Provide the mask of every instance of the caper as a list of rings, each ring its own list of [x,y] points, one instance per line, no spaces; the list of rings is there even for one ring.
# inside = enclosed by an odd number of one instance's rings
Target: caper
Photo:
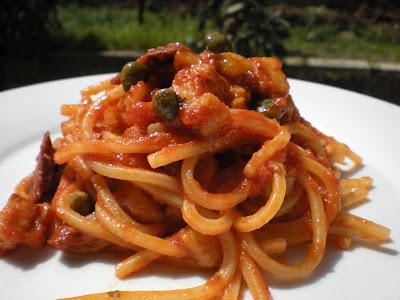
[[[179,104],[181,101],[180,97],[170,88],[165,88],[167,89],[162,89],[158,91],[154,95],[152,99],[152,106],[153,110],[158,117],[162,120],[166,121],[173,120],[177,116],[179,109]]]
[[[141,80],[145,81],[148,79],[149,75],[149,69],[146,65],[141,63],[137,61],[133,61],[126,63],[123,67],[121,71],[121,81],[123,85],[123,87],[125,91],[129,90],[130,87],[135,84],[139,81]]]
[[[93,212],[94,208],[89,196],[87,193],[79,190],[77,190],[71,194],[69,200],[69,204],[70,208],[81,215],[85,216]]]
[[[219,32],[212,32],[207,34],[205,40],[206,48],[211,51],[217,53],[229,51],[231,50],[231,46],[230,43],[226,37],[226,36]]]
[[[279,119],[283,116],[284,110],[277,105],[272,99],[262,99],[258,104],[256,110],[261,113],[268,118],[280,120]]]

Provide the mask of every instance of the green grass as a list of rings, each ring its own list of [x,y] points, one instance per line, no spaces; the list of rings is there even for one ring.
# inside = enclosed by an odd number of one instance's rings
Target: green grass
[[[172,16],[166,12],[146,12],[144,25],[137,22],[137,9],[122,9],[115,7],[85,7],[73,5],[67,5],[58,7],[58,17],[62,27],[62,34],[58,33],[56,37],[59,45],[69,49],[92,50],[100,50],[107,49],[109,50],[120,49],[142,50],[172,42],[185,42],[190,39],[198,41],[202,36],[197,27],[197,19],[190,16]]]
[[[285,41],[285,45],[289,52],[306,56],[325,57],[355,58],[366,59],[372,63],[378,61],[385,61],[400,62],[400,42],[398,41],[394,31],[391,27],[385,24],[371,24],[354,28],[348,31],[342,31],[335,25],[322,25],[312,28],[295,26],[290,29],[290,37]]]
[[[137,19],[137,13],[136,9],[119,8],[114,6],[92,7],[84,7],[70,4],[58,7],[57,14],[62,27],[62,31],[56,31],[54,37],[57,45],[61,48],[67,50],[78,50],[83,51],[127,49],[138,51],[172,42],[186,42],[190,40],[197,41],[203,39],[203,34],[198,28],[198,18],[187,15],[173,15],[167,12],[145,12],[145,24],[138,24]],[[341,31],[338,25],[333,24],[313,25],[311,20],[309,26],[291,26],[290,31],[290,36],[284,43],[290,55],[344,58],[359,58],[366,59],[371,62],[380,61],[387,61],[400,62],[400,37],[390,25],[380,24],[355,25],[346,32]],[[311,12],[315,14],[319,11]]]

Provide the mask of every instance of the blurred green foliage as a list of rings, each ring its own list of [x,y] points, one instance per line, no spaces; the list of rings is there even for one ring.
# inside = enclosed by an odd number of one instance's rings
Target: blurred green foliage
[[[291,26],[281,17],[278,10],[266,10],[263,5],[271,1],[208,0],[206,9],[202,11],[187,4],[175,3],[176,7],[175,11],[167,10],[172,4],[166,3],[146,7],[144,24],[139,24],[137,2],[121,4],[94,4],[90,1],[91,5],[83,6],[80,1],[33,0],[2,0],[3,8],[0,12],[0,53],[7,53],[28,55],[49,50],[67,50],[88,51],[130,49],[138,51],[175,41],[183,42],[191,46],[198,45],[197,50],[203,50],[204,46],[195,42],[203,40],[205,34],[215,28],[227,34],[237,51],[247,56],[276,54],[281,55],[286,52],[290,55],[326,57],[362,58],[371,61],[383,60],[400,62],[400,24],[396,23],[372,21],[365,17],[354,17],[349,13],[343,13],[330,7],[318,4],[291,11],[298,14],[290,18],[289,10],[283,10],[281,14],[290,20]]]
[[[211,21],[212,26],[216,26],[216,29],[225,34],[231,42],[235,51],[243,55],[248,56],[284,55],[285,51],[283,41],[289,34],[289,24],[277,14],[268,11],[259,1],[253,0],[209,0],[205,9],[201,14],[200,27],[202,30],[206,24]]]
[[[305,56],[328,57],[339,57],[366,58],[372,63],[378,60],[396,61],[400,61],[400,29],[389,23],[376,23],[363,19],[356,19],[345,22],[330,22],[324,21],[324,16],[331,11],[324,6],[311,6],[306,8],[306,12],[303,25],[298,25],[292,26],[290,30],[291,34],[285,42],[286,47],[291,54]]]
[[[124,8],[105,6],[90,7],[88,6],[79,6],[75,4],[66,4],[68,5],[59,6],[57,10],[59,20],[62,25],[63,30],[63,34],[56,37],[58,41],[59,46],[67,47],[71,50],[85,50],[83,51],[99,50],[130,49],[138,51],[177,41],[182,42],[199,39],[203,37],[197,26],[197,19],[191,16],[178,15],[172,16],[168,11],[146,11],[143,24],[139,24],[138,19],[138,10],[135,8]]]

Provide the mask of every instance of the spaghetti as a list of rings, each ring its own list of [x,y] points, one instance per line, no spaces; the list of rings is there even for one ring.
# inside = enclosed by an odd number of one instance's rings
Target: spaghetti
[[[353,238],[382,243],[389,239],[390,229],[348,213],[347,208],[363,203],[372,184],[372,178],[340,179],[341,165],[350,160],[354,169],[361,167],[361,158],[344,145],[318,131],[301,117],[289,94],[289,88],[279,59],[270,57],[246,58],[231,52],[204,51],[198,55],[179,43],[150,50],[136,61],[127,64],[119,75],[82,90],[80,104],[64,105],[60,111],[69,119],[62,124],[62,137],[56,140],[53,147],[47,134],[43,141],[36,170],[19,184],[0,216],[0,252],[6,252],[21,244],[37,247],[49,244],[62,250],[88,253],[110,247],[125,249],[128,257],[116,266],[116,276],[125,278],[156,261],[190,268],[215,270],[215,274],[200,286],[181,290],[161,291],[120,291],[81,296],[70,299],[202,299],[238,299],[241,285],[247,284],[254,299],[270,299],[271,295],[261,273],[261,269],[282,280],[294,280],[307,277],[317,268],[325,253],[327,242],[342,250],[350,247]],[[291,265],[283,256],[292,245],[306,245],[306,253],[303,261]]]

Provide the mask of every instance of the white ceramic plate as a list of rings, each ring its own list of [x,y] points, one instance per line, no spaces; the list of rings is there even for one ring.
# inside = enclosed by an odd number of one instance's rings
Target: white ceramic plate
[[[339,252],[331,249],[313,276],[304,282],[285,284],[272,283],[271,291],[275,299],[400,299],[400,259],[398,254],[400,237],[400,107],[359,94],[327,86],[296,80],[290,80],[292,95],[303,116],[324,132],[346,143],[364,158],[365,166],[358,175],[371,175],[374,179],[374,188],[370,194],[368,203],[354,211],[359,215],[373,220],[392,228],[392,242],[384,245],[378,249],[371,249],[355,246],[351,251]],[[129,280],[121,281],[114,277],[114,266],[118,259],[107,254],[96,254],[91,257],[64,254],[48,248],[39,250],[21,249],[0,258],[0,299],[38,299],[42,300],[119,289],[141,290],[170,289],[194,286],[202,283],[208,274],[199,275],[166,267],[153,266]],[[97,75],[49,82],[11,90],[0,93],[0,204],[2,208],[17,182],[33,169],[41,137],[46,129],[56,134],[63,118],[58,114],[62,103],[76,103],[79,99],[79,90],[111,75]]]

